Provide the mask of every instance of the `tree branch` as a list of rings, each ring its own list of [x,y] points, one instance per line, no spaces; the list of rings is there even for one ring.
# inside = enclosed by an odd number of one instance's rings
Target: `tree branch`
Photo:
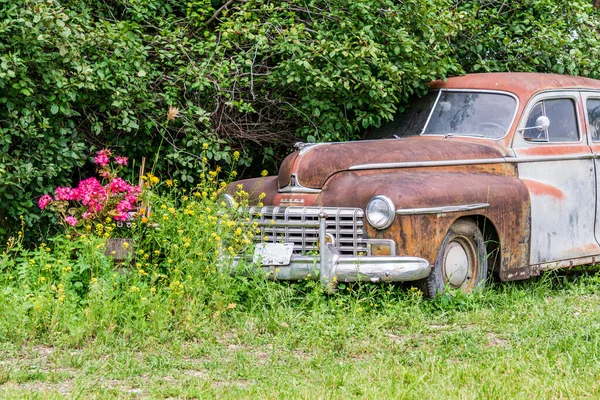
[[[236,0],[228,0],[227,2],[218,9],[216,11],[206,23],[207,26],[214,22],[221,13],[224,10],[234,2]]]

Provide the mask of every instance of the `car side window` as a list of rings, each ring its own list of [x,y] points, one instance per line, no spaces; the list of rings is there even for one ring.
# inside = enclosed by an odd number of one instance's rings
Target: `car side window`
[[[591,138],[595,141],[600,141],[600,99],[588,99],[586,103],[587,112],[589,125],[589,131]]]
[[[576,108],[575,102],[571,99],[549,99],[538,102],[531,111],[526,124],[526,138],[533,141],[556,142],[575,142],[579,141],[579,136],[577,123]],[[549,118],[550,124],[546,130],[540,130],[536,129],[538,118],[542,116]]]

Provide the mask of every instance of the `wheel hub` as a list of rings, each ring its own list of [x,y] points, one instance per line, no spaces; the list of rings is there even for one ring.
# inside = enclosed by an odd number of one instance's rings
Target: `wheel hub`
[[[469,257],[466,250],[464,248],[460,243],[453,241],[447,246],[444,259],[444,272],[447,282],[454,287],[457,288],[461,287],[469,278],[470,264]]]

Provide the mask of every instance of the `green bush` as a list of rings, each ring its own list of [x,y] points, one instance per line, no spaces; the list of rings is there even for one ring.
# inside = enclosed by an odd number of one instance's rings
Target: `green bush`
[[[7,235],[23,215],[31,237],[39,238],[49,227],[34,205],[38,197],[59,185],[68,185],[91,170],[90,155],[102,148],[111,148],[135,161],[126,173],[133,174],[145,156],[162,176],[176,179],[189,187],[197,183],[203,155],[215,166],[231,164],[231,151],[239,151],[243,176],[277,164],[295,140],[322,141],[357,139],[362,129],[391,118],[411,95],[425,93],[427,81],[473,71],[520,70],[569,73],[598,77],[597,36],[600,17],[589,1],[527,0],[514,2],[427,0],[369,0],[365,1],[331,0],[238,1],[198,0],[185,3],[156,0],[102,2],[94,0],[60,2],[19,0],[0,2],[0,228],[0,235]],[[166,119],[169,107],[178,109],[178,118]]]

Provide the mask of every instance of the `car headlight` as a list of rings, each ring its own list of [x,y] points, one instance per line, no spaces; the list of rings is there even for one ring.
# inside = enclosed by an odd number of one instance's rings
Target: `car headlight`
[[[375,228],[380,230],[389,227],[394,220],[396,211],[393,203],[391,199],[383,195],[377,195],[370,200],[366,209],[366,216],[369,223]]]
[[[228,208],[236,208],[236,203],[234,199],[231,195],[226,193],[220,196],[221,200],[225,202],[226,203]]]

